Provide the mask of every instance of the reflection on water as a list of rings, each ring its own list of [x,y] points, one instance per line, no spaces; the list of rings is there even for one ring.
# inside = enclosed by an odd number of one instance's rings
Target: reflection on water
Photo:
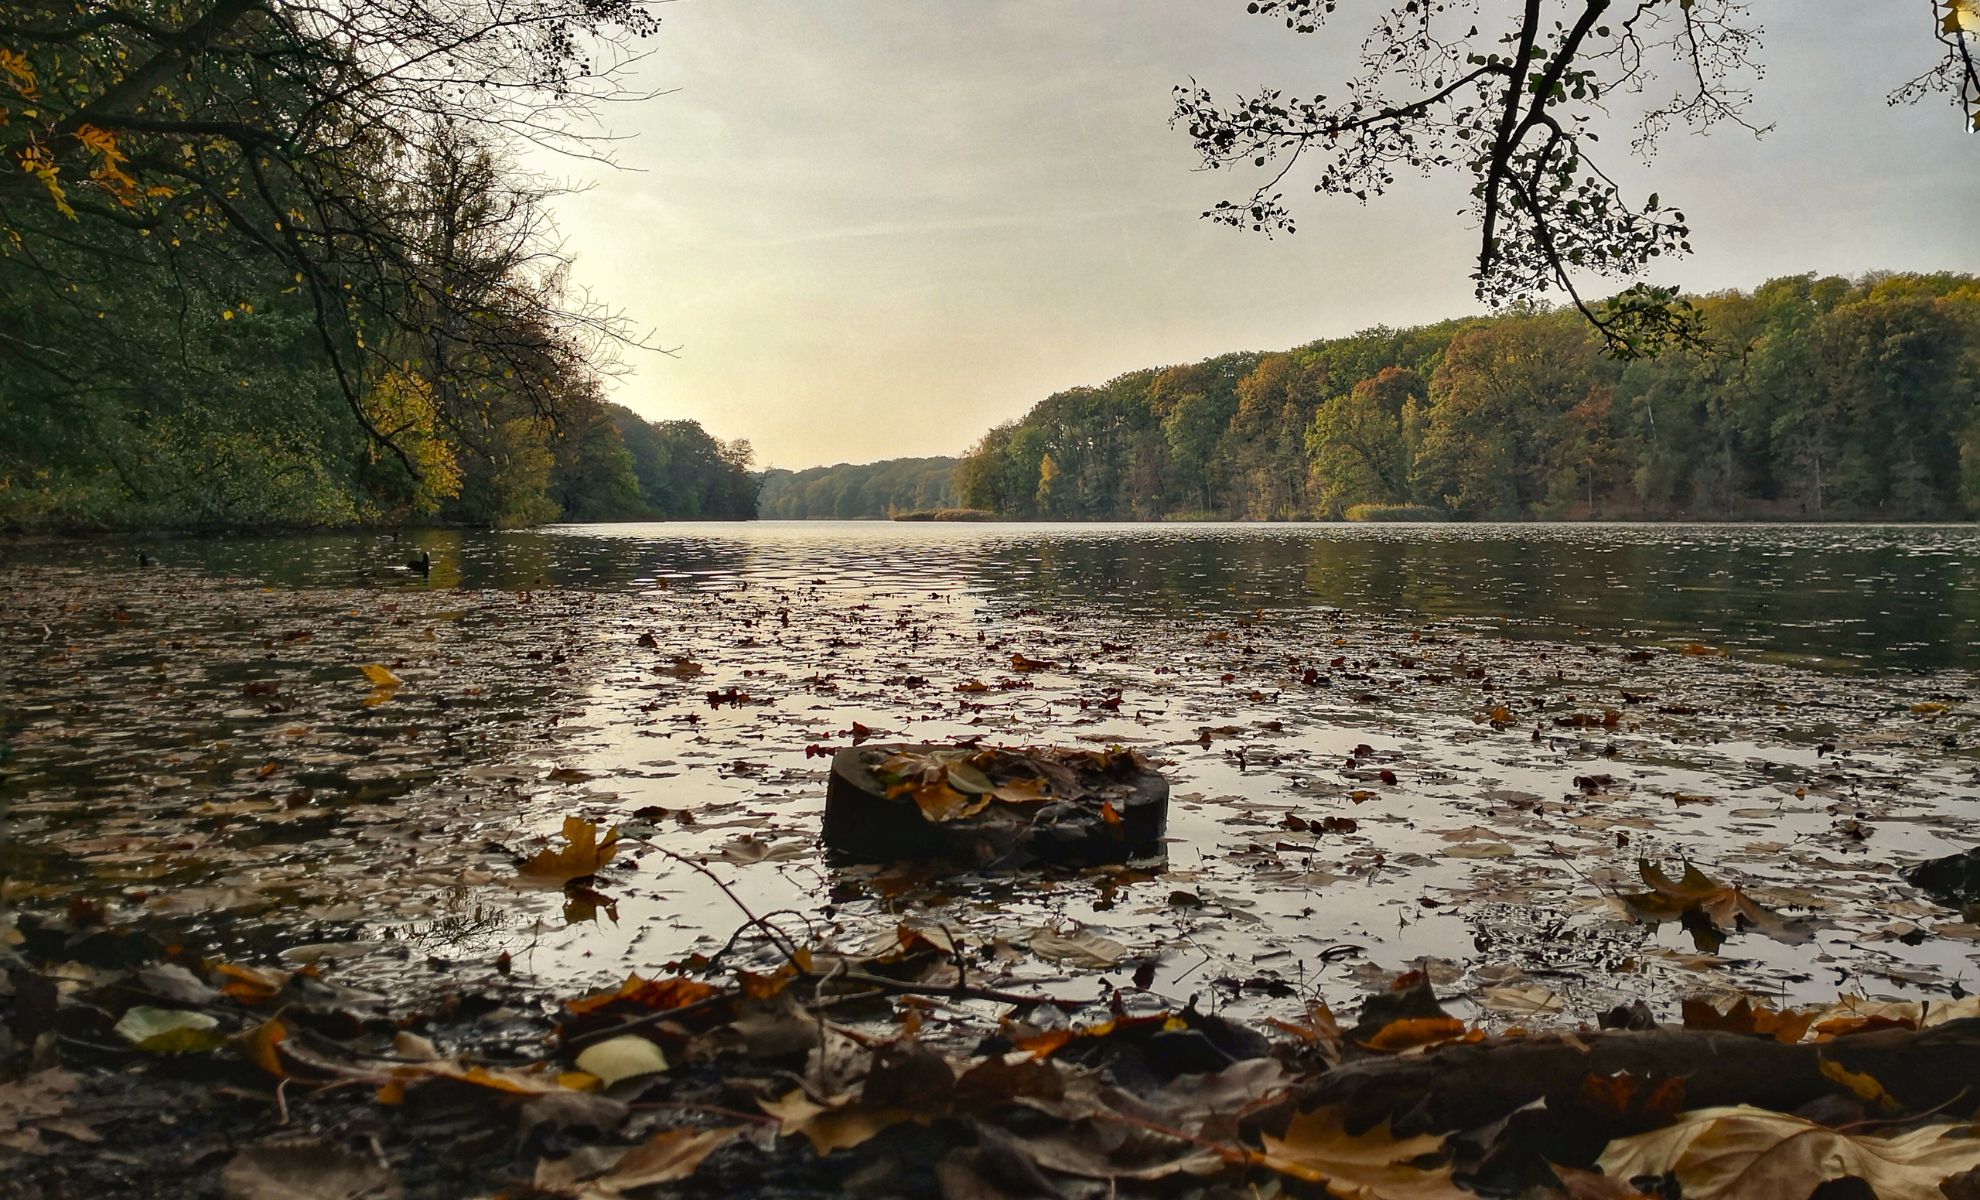
[[[965,525],[765,521],[751,524],[647,524],[563,527],[505,534],[426,529],[395,537],[366,534],[203,540],[166,545],[161,558],[285,586],[641,590],[659,581],[745,580],[761,585],[813,583],[829,589],[966,588],[990,603],[1014,608],[1100,605],[1128,617],[1332,607],[1355,613],[1502,619],[1511,635],[1651,636],[1863,668],[1932,669],[1980,661],[1980,532],[1969,526],[1381,525]],[[7,550],[21,560],[120,564],[123,547],[56,545]],[[397,566],[423,548],[433,555],[432,578],[416,581]]]
[[[1581,981],[1588,1011],[1675,989],[1656,969],[1824,999],[1839,986],[1806,948],[1745,935],[1732,956],[1699,963],[1678,929],[1630,926],[1602,898],[1633,885],[1636,859],[1693,860],[1824,922],[1821,950],[1870,990],[1940,988],[1972,954],[1964,934],[1887,936],[1899,866],[1976,837],[1976,535],[1966,527],[1376,526],[1023,526],[761,523],[198,540],[151,545],[162,567],[138,569],[133,548],[96,542],[10,546],[0,561],[0,678],[1,900],[59,910],[78,889],[132,915],[253,954],[297,942],[360,942],[371,963],[512,954],[518,971],[560,988],[719,949],[739,922],[731,902],[680,856],[718,869],[754,907],[855,945],[909,917],[966,929],[975,945],[1022,945],[1028,931],[1078,921],[1158,959],[1164,992],[1363,986],[1425,954]],[[945,880],[917,890],[824,863],[816,844],[825,750],[864,726],[887,738],[1137,746],[1174,785],[1168,872],[1155,879]],[[516,887],[515,860],[572,814],[621,828],[628,850],[600,876],[596,897]],[[1056,967],[1000,952],[1031,983]],[[374,690],[363,665],[385,665],[402,684]],[[424,548],[431,577],[403,569]],[[1730,656],[1676,653],[1696,641]]]

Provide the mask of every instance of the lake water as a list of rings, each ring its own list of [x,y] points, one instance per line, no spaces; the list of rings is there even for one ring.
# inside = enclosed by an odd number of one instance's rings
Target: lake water
[[[1573,1012],[1705,986],[1831,1000],[1839,990],[1915,998],[1973,982],[1975,928],[1898,880],[1901,865],[1980,842],[1974,692],[1980,625],[1980,535],[1968,527],[1050,525],[760,523],[171,541],[148,545],[162,565],[141,571],[125,544],[49,543],[0,549],[6,756],[0,758],[5,899],[32,909],[86,893],[179,939],[250,958],[312,944],[364,979],[511,954],[521,975],[564,990],[716,950],[741,920],[730,901],[672,855],[698,859],[803,938],[857,945],[919,921],[966,933],[990,982],[1085,988],[1147,960],[1170,998],[1268,1006],[1286,996],[1352,992],[1420,960],[1454,993],[1521,979],[1559,989]],[[1170,852],[1161,872],[1044,879],[919,878],[827,864],[816,843],[826,748],[846,744],[856,723],[886,738],[1134,746],[1174,783]],[[1743,933],[1710,952],[1673,925],[1631,925],[1612,896],[1636,888],[1639,856],[1739,883],[1809,927],[1799,942]],[[525,887],[513,866],[572,815],[620,827],[627,847],[586,899]],[[1120,971],[1069,968],[1026,950],[1041,928],[1080,929],[1121,945]],[[403,683],[376,689],[359,669],[382,664]],[[423,548],[433,556],[430,578],[396,566]]]

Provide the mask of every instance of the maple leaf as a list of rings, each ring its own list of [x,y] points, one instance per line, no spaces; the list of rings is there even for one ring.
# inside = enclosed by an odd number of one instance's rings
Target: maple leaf
[[[1723,884],[1706,876],[1687,860],[1682,877],[1674,881],[1648,859],[1639,859],[1639,874],[1651,890],[1638,893],[1617,893],[1617,898],[1636,919],[1657,922],[1679,919],[1689,924],[1702,918],[1726,933],[1754,929],[1785,942],[1805,942],[1810,936],[1807,930],[1754,901],[1737,885]]]
[[[1302,1180],[1324,1184],[1330,1194],[1343,1200],[1443,1200],[1471,1196],[1453,1184],[1448,1164],[1422,1168],[1415,1161],[1442,1151],[1445,1139],[1439,1135],[1425,1134],[1399,1140],[1393,1137],[1386,1122],[1359,1135],[1350,1135],[1345,1128],[1343,1110],[1333,1106],[1294,1116],[1283,1137],[1263,1136],[1264,1153],[1253,1155],[1258,1164]]]
[[[574,815],[565,817],[562,832],[567,845],[561,850],[546,848],[524,862],[520,869],[522,876],[560,882],[596,874],[617,853],[618,831],[616,826],[605,831],[603,837],[599,837],[601,826]]]
[[[1844,1133],[1800,1118],[1745,1106],[1697,1110],[1685,1115],[1676,1125],[1610,1142],[1598,1161],[1605,1174],[1622,1179],[1675,1174],[1687,1200],[1735,1200],[1740,1197],[1806,1196],[1827,1180],[1861,1178],[1880,1200],[1945,1200],[1940,1184],[1952,1176],[1980,1166],[1980,1139],[1963,1136],[1966,1126],[1934,1125],[1891,1138]]]

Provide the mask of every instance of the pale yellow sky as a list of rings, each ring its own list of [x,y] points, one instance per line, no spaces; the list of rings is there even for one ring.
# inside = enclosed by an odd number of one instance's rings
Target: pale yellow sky
[[[1338,83],[1339,44],[1288,35],[1275,21],[1245,15],[1243,0],[673,0],[633,82],[670,94],[604,112],[621,171],[563,162],[554,169],[591,187],[556,204],[580,283],[679,355],[632,354],[612,398],[652,418],[692,417],[718,437],[751,439],[762,465],[788,467],[962,451],[989,425],[1018,416],[1050,392],[1143,367],[1241,349],[1275,349],[1380,323],[1413,324],[1476,310],[1467,277],[1473,247],[1458,179],[1410,180],[1370,207],[1306,194],[1297,236],[1270,241],[1200,221],[1199,211],[1241,186],[1231,175],[1198,171],[1186,135],[1167,127],[1171,86],[1193,76],[1223,95],[1274,83],[1309,93]],[[1757,116],[1778,126],[1760,143],[1735,130],[1700,139],[1673,134],[1650,173],[1633,167],[1622,143],[1609,160],[1687,210],[1698,254],[1657,279],[1698,290],[1753,285],[1774,274],[1898,269],[1980,271],[1980,142],[1942,105],[1888,109],[1884,94],[1935,58],[1923,1],[1803,0],[1758,8],[1771,19]]]

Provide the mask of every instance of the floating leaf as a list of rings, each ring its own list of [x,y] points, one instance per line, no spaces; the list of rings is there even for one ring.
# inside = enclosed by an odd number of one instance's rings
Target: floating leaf
[[[565,817],[562,833],[567,845],[561,850],[544,849],[523,863],[520,871],[524,876],[549,881],[561,882],[596,874],[617,852],[618,828],[612,827],[600,836],[601,826],[574,815]]]
[[[1050,960],[1077,966],[1105,969],[1116,966],[1127,953],[1127,947],[1120,942],[1081,929],[1069,935],[1050,930],[1037,930],[1030,935],[1029,944],[1033,953]]]
[[[359,668],[367,680],[378,688],[396,688],[403,685],[403,681],[391,671],[378,663],[367,663]]]
[[[1540,986],[1520,987],[1503,986],[1483,988],[1483,1005],[1489,1010],[1500,1013],[1523,1016],[1545,1015],[1561,1012],[1565,1006],[1563,999],[1551,990]]]
[[[1681,879],[1672,880],[1646,858],[1639,861],[1639,873],[1651,891],[1639,893],[1619,893],[1617,898],[1637,920],[1657,921],[1706,919],[1723,931],[1732,932],[1752,928],[1784,942],[1808,941],[1809,932],[1749,898],[1738,885],[1728,885],[1712,880],[1687,861]]]

